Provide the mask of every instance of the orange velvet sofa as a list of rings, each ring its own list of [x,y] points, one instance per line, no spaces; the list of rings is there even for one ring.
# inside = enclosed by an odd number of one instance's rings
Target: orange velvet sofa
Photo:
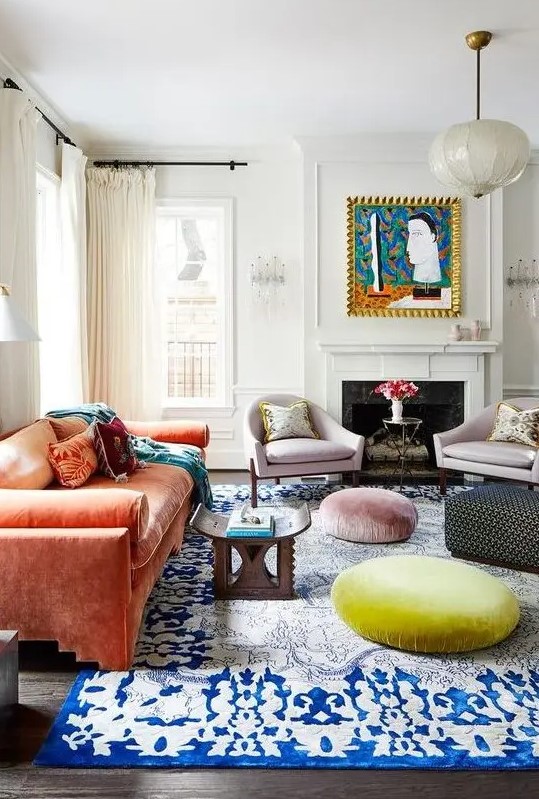
[[[42,419],[14,434],[0,437],[0,486],[12,486],[14,473],[24,487],[0,487],[0,629],[16,629],[21,640],[55,640],[60,650],[73,651],[79,661],[96,661],[102,669],[124,670],[130,667],[146,601],[170,554],[180,550],[185,523],[191,509],[192,477],[183,469],[173,465],[151,464],[131,475],[127,483],[119,483],[96,473],[81,488],[67,489],[43,475],[48,441],[61,440],[54,428],[62,421]],[[174,421],[146,423],[125,422],[129,431],[137,435],[146,435],[172,446],[188,442],[203,449],[210,443],[207,425],[194,422]]]

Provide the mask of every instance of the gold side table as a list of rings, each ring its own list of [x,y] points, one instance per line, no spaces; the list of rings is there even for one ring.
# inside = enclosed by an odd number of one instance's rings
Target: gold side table
[[[389,443],[398,452],[398,462],[388,479],[397,473],[400,475],[399,492],[402,492],[404,473],[406,472],[413,478],[413,474],[407,464],[407,453],[411,445],[412,440],[422,424],[422,419],[414,417],[403,417],[401,420],[383,419],[383,423],[389,435]]]

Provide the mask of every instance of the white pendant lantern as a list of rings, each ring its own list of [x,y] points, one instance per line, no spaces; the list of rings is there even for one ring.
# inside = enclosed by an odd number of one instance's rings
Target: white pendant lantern
[[[486,31],[477,31],[466,36],[467,45],[477,53],[477,119],[471,121],[454,125],[438,135],[432,144],[429,153],[429,162],[431,170],[438,180],[445,185],[469,195],[480,197],[517,180],[524,171],[530,155],[530,144],[527,136],[521,129],[509,122],[489,119],[480,119],[480,52],[491,40],[491,33]]]

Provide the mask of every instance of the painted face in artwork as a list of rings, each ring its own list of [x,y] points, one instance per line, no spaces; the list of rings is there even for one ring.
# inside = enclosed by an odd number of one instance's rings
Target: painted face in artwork
[[[411,219],[408,223],[408,238],[406,250],[410,262],[414,265],[422,264],[431,258],[433,254],[437,252],[436,236],[425,221],[421,219]]]

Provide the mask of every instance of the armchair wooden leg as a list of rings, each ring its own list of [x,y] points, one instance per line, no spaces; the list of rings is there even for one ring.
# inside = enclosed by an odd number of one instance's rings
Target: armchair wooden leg
[[[443,468],[439,468],[439,486],[440,494],[444,496],[446,495],[447,481],[447,470]]]
[[[257,507],[257,477],[253,460],[251,458],[250,463],[251,491],[251,507],[253,508]]]
[[[359,471],[356,470],[352,472],[352,483],[353,487],[358,487],[359,485]]]
[[[280,477],[275,477],[275,485],[280,485],[281,480]]]

